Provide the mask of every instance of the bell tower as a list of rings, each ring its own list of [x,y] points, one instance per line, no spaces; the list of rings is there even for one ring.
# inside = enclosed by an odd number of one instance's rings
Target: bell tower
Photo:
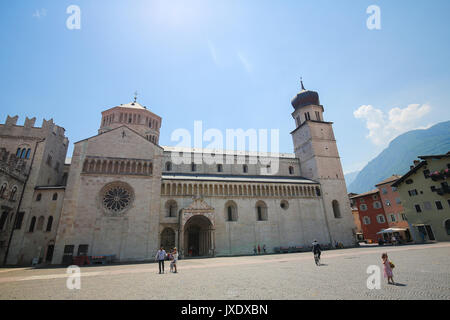
[[[341,163],[335,138],[332,126],[333,122],[326,122],[323,117],[324,108],[320,103],[319,94],[314,91],[306,90],[301,80],[301,91],[292,99],[291,103],[294,109],[292,116],[295,119],[296,129],[291,132],[293,139],[294,151],[300,163],[301,173],[303,177],[317,181],[321,184],[323,203],[325,211],[325,215],[332,243],[341,242],[346,246],[350,246],[354,244],[354,238],[353,233],[354,225]]]

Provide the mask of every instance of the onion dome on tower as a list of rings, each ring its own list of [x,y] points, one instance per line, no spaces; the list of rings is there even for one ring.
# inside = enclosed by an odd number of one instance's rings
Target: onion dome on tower
[[[302,79],[301,82],[301,87],[302,89],[297,95],[291,102],[293,108],[297,110],[299,108],[310,105],[315,105],[319,106],[320,104],[319,95],[316,91],[306,90],[304,87]]]

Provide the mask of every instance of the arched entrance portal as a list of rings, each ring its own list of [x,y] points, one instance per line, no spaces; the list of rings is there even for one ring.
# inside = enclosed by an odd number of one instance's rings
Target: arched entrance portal
[[[162,231],[161,236],[161,247],[163,247],[166,251],[171,249],[175,247],[175,232],[170,228],[166,228]]]
[[[187,257],[211,256],[214,254],[213,249],[213,231],[211,221],[206,217],[201,215],[197,215],[190,218],[186,223],[184,229],[184,252]]]

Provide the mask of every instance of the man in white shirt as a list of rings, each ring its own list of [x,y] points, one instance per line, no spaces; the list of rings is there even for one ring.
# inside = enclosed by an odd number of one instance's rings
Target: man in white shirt
[[[164,273],[164,260],[167,254],[166,253],[162,246],[158,251],[155,257],[156,260],[158,260],[159,266],[159,274]]]

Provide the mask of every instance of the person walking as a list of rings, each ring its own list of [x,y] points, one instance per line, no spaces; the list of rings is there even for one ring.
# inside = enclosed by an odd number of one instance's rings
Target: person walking
[[[259,243],[258,246],[258,254],[260,254],[261,250]]]
[[[393,274],[392,270],[395,266],[394,265],[388,258],[388,257],[387,253],[383,253],[381,259],[382,257],[382,260],[384,268],[384,275],[388,280],[388,284],[395,284],[394,280],[393,279]]]
[[[164,260],[167,254],[163,248],[164,247],[160,247],[160,248],[157,253],[155,257],[159,264],[159,274],[164,273]]]
[[[177,268],[178,254],[177,249],[175,246],[173,253],[172,252],[172,257],[173,261],[172,262],[174,270],[173,273],[177,273]]]
[[[255,256],[257,253],[256,244],[253,249],[254,253]]]
[[[266,252],[266,246],[264,243],[263,248],[264,255]]]

